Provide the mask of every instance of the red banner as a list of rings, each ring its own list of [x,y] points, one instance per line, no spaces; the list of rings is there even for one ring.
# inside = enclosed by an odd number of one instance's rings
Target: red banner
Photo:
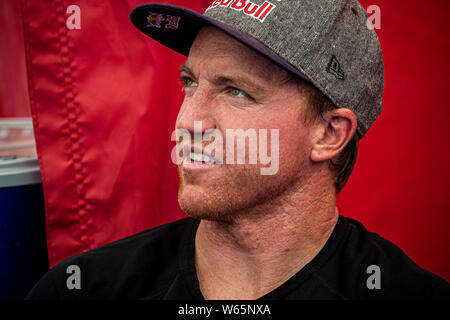
[[[46,206],[48,251],[51,266],[66,258],[78,253],[183,216],[177,202],[177,172],[169,157],[173,146],[170,139],[182,94],[177,82],[177,70],[185,58],[172,52],[138,32],[129,20],[129,13],[140,1],[76,1],[76,8],[73,1],[46,1],[26,0],[21,2],[27,58],[31,104],[40,166],[43,179]],[[173,4],[184,5],[201,12],[207,3],[201,1],[172,1]]]

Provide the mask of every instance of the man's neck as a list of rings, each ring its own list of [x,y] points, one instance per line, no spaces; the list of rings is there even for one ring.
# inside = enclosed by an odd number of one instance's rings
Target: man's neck
[[[336,199],[334,192],[328,190],[316,194],[315,198],[307,197],[304,192],[293,192],[269,203],[263,204],[249,212],[245,214],[236,214],[237,218],[228,222],[202,220],[196,234],[195,263],[201,291],[206,299],[256,299],[274,290],[299,271],[318,254],[330,236],[338,218],[338,213],[335,205]]]

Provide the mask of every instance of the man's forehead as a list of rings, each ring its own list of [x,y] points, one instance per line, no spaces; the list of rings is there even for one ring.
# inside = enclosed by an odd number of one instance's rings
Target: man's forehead
[[[263,79],[267,81],[280,81],[292,77],[289,73],[279,67],[264,57],[223,32],[213,27],[205,27],[200,31],[193,44],[187,59],[183,66],[195,72],[201,70],[211,74],[224,72],[228,74],[243,74],[249,77],[254,77]]]

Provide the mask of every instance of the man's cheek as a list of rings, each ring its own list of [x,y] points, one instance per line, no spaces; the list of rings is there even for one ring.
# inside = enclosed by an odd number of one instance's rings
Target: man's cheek
[[[270,129],[270,141],[267,135],[268,130],[260,130],[259,141],[259,158],[261,165],[261,175],[274,175],[278,173],[280,160],[280,154],[279,150],[280,148],[279,129]],[[269,165],[269,167],[263,166],[265,165]]]

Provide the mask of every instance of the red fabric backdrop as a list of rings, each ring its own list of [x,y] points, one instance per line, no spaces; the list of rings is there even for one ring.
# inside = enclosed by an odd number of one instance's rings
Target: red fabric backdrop
[[[424,0],[362,0],[364,8],[376,3],[381,9],[381,28],[378,32],[382,45],[385,67],[385,88],[383,112],[361,143],[356,169],[338,202],[341,213],[361,220],[368,229],[376,232],[400,246],[415,262],[450,281],[450,260],[447,252],[450,241],[450,204],[449,200],[450,180],[450,153],[448,140],[450,136],[447,126],[450,85],[448,78],[450,74],[450,44],[448,19],[450,12],[450,2],[445,0],[428,1]]]
[[[184,216],[177,204],[177,172],[169,157],[173,145],[170,138],[182,96],[177,83],[177,69],[185,58],[141,35],[128,20],[130,9],[146,1],[125,0],[96,1],[80,0],[74,1],[8,0],[2,2],[0,27],[1,33],[0,116],[26,116],[30,100],[45,195],[50,266],[77,253]],[[386,69],[386,84],[383,113],[360,144],[360,152],[355,172],[338,200],[341,214],[361,220],[369,228],[397,244],[420,265],[450,280],[450,261],[447,254],[450,204],[448,200],[450,181],[447,119],[450,66],[447,59],[450,55],[447,18],[450,11],[450,2],[443,0],[362,0],[363,7],[374,4],[381,8],[381,30],[377,30],[382,42]],[[81,30],[66,29],[66,8],[74,3],[81,8]],[[202,11],[210,1],[164,1]],[[23,67],[26,52],[27,77],[11,77]],[[18,99],[11,103],[11,94]]]
[[[7,0],[5,1],[0,1],[0,117],[31,117],[28,92],[25,53],[23,35],[22,22],[20,14],[20,1]]]

